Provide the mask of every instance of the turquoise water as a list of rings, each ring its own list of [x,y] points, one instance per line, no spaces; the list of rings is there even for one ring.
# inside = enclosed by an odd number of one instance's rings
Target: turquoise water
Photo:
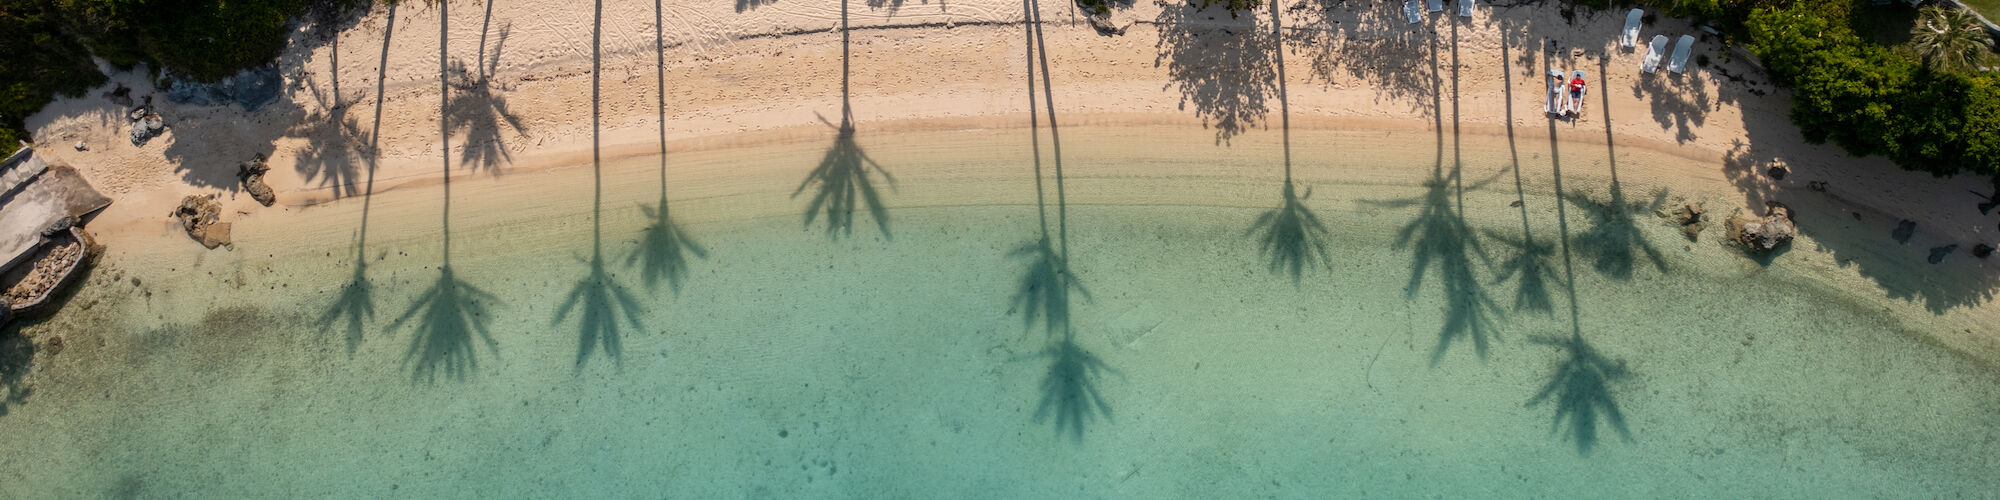
[[[281,232],[249,224],[232,251],[114,250],[62,313],[38,325],[32,389],[0,417],[0,497],[863,497],[867,498],[1178,497],[1982,497],[2000,488],[2000,377],[1972,360],[1929,344],[1868,302],[1777,263],[1763,268],[1712,240],[1689,242],[1643,208],[1616,209],[1603,174],[1567,174],[1559,201],[1551,164],[1524,156],[1520,188],[1493,148],[1470,150],[1482,167],[1358,169],[1368,159],[1299,166],[1290,204],[1275,165],[1245,158],[1257,173],[1212,178],[1198,172],[1139,180],[1079,127],[1061,180],[1045,161],[1040,198],[1020,132],[867,144],[900,181],[876,186],[889,208],[877,215],[858,197],[850,236],[828,236],[825,216],[802,225],[814,188],[790,199],[791,178],[766,188],[719,189],[673,202],[681,260],[650,275],[634,260],[657,213],[657,158],[622,159],[604,166],[601,217],[593,217],[589,166],[454,181],[448,276],[437,186],[406,187],[372,197],[365,233],[356,199],[304,211]],[[996,159],[922,164],[899,160],[1011,140]],[[976,182],[982,195],[904,205],[953,183]],[[339,303],[360,258],[370,294]],[[1616,195],[1650,203],[1657,191],[1628,181]],[[755,215],[765,203],[782,203],[783,214],[716,218],[730,206]],[[810,166],[818,145],[799,146]]]

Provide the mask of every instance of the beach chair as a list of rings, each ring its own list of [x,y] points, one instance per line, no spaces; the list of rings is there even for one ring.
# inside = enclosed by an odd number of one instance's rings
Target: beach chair
[[[1548,90],[1545,102],[1545,113],[1555,115],[1561,115],[1567,106],[1565,89],[1566,83],[1563,72],[1559,70],[1550,70],[1547,75]]]
[[[1639,39],[1643,13],[1642,9],[1635,8],[1630,11],[1626,17],[1626,21],[1623,28],[1620,43],[1623,48],[1634,48]]]
[[[1657,35],[1651,39],[1649,46],[1649,50],[1642,61],[1641,70],[1647,73],[1655,73],[1658,67],[1660,60],[1665,52],[1668,39],[1663,35]]]
[[[1469,18],[1472,17],[1475,5],[1475,0],[1458,0],[1458,16]]]
[[[1691,35],[1683,35],[1677,43],[1673,51],[1667,67],[1670,72],[1677,74],[1683,73],[1689,56],[1694,39]]]
[[[1407,0],[1403,10],[1407,20],[1411,24],[1422,22],[1423,18],[1421,8],[1417,0]]]
[[[1567,104],[1566,113],[1581,118],[1588,91],[1587,83],[1583,89],[1567,92]],[[1575,79],[1587,79],[1587,73],[1581,70],[1575,70],[1571,76]]]
[[[1427,0],[1428,12],[1443,12],[1443,0]]]

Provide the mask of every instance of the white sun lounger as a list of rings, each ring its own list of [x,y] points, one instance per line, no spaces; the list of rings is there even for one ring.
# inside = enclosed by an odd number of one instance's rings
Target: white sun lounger
[[[1566,83],[1562,70],[1550,70],[1546,76],[1548,88],[1545,104],[1545,113],[1560,116],[1567,107],[1567,100]]]
[[[1684,72],[1694,39],[1691,35],[1683,35],[1677,43],[1673,51],[1667,67],[1670,72],[1678,74]]]
[[[1442,0],[1427,0],[1428,11],[1434,13],[1443,11],[1443,5]]]
[[[1458,16],[1472,18],[1475,5],[1475,0],[1458,0]]]
[[[1668,40],[1664,35],[1656,35],[1650,42],[1648,53],[1644,57],[1641,67],[1642,71],[1649,73],[1655,73],[1665,51]]]
[[[1643,13],[1642,9],[1635,8],[1630,11],[1626,17],[1626,21],[1623,28],[1620,43],[1623,48],[1634,48],[1640,36],[1640,26],[1642,21]]]
[[[1421,8],[1417,0],[1407,0],[1403,9],[1408,23],[1413,24],[1421,22],[1423,20]]]

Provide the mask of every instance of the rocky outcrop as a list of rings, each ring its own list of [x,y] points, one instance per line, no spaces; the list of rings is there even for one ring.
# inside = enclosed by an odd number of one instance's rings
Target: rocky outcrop
[[[140,106],[128,112],[128,116],[131,126],[130,138],[134,146],[142,145],[153,137],[158,136],[164,129],[164,123],[163,118],[148,106]]]
[[[229,242],[230,234],[230,223],[219,221],[221,208],[214,200],[214,196],[187,195],[171,215],[178,220],[189,236],[211,250]]]
[[[1788,244],[1795,236],[1796,228],[1788,208],[1782,205],[1772,204],[1762,217],[1745,215],[1741,208],[1728,219],[1729,237],[1754,252],[1768,252]]]
[[[275,203],[275,193],[264,180],[264,176],[269,170],[265,156],[259,153],[250,160],[239,164],[239,170],[237,174],[245,191],[261,204],[268,207]]]

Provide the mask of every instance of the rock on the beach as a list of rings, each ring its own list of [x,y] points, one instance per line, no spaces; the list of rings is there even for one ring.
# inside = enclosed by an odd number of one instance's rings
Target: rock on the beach
[[[178,220],[190,237],[208,248],[212,249],[229,242],[230,224],[220,221],[220,205],[214,201],[213,196],[187,195],[171,215]]]
[[[246,192],[261,204],[268,207],[275,203],[275,192],[267,185],[263,177],[269,170],[265,156],[259,153],[250,160],[239,164],[238,176]]]
[[[1745,216],[1741,210],[1731,216],[1728,222],[1731,238],[1754,252],[1768,252],[1787,244],[1795,237],[1796,229],[1788,209],[1781,205],[1772,205],[1763,217]]]

